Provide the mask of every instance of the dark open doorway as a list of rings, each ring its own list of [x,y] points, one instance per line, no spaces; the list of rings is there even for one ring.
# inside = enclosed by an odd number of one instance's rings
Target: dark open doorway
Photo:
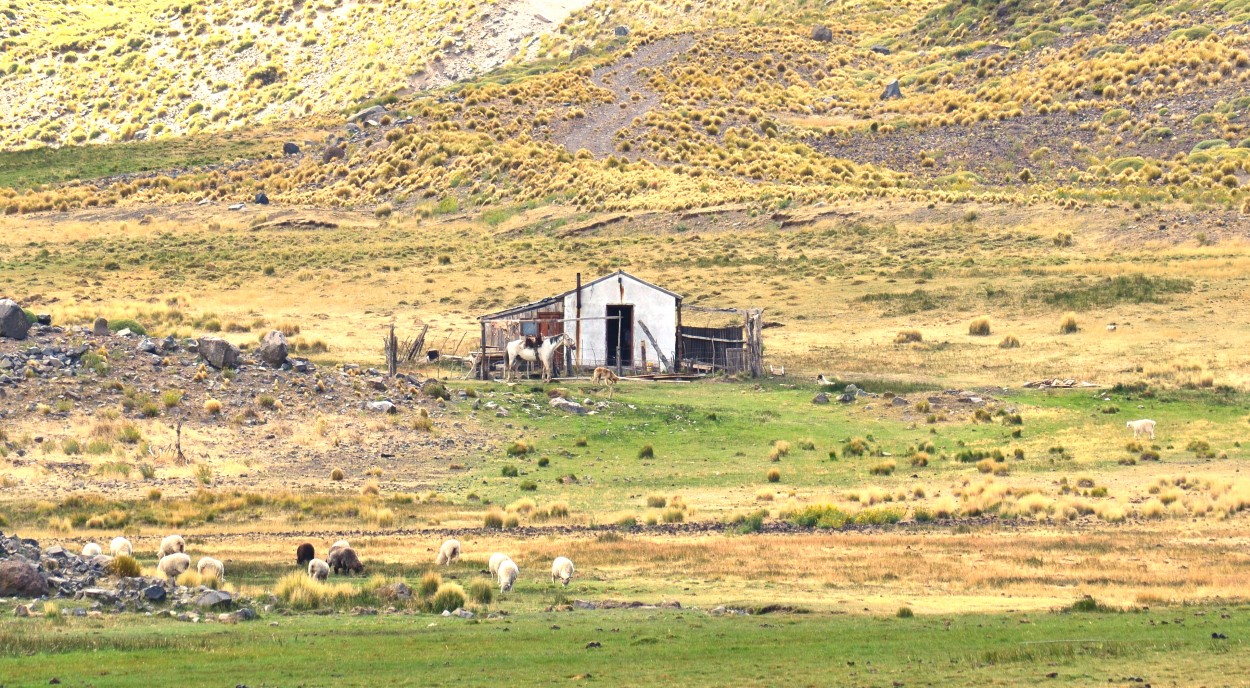
[[[630,305],[608,305],[605,312],[608,317],[606,324],[606,347],[607,353],[606,362],[609,367],[622,366],[632,366],[634,306]]]

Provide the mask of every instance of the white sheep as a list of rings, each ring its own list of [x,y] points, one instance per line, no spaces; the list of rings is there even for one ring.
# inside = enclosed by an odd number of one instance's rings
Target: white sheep
[[[459,541],[455,539],[448,539],[442,545],[436,558],[436,564],[441,566],[450,564],[459,559],[461,550],[461,545]]]
[[[318,581],[327,581],[330,572],[330,569],[327,563],[320,559],[312,559],[308,565],[308,574],[311,579]]]
[[[224,564],[220,560],[209,557],[202,557],[197,564],[197,571],[201,577],[205,576],[207,571],[211,571],[214,577],[220,580],[224,580]]]
[[[552,570],[552,579],[553,583],[558,577],[564,586],[568,586],[574,573],[574,566],[572,560],[562,556],[556,558],[553,563]]]
[[[168,555],[176,553],[184,553],[186,548],[184,539],[178,534],[166,536],[161,542],[157,554],[157,558],[160,559]]]
[[[1150,440],[1155,440],[1155,421],[1147,419],[1139,419],[1141,420],[1130,421],[1126,423],[1126,427],[1133,430],[1135,438],[1145,435],[1149,435]]]
[[[103,553],[103,551],[100,545],[94,542],[90,542],[83,546],[82,555],[83,558],[89,558],[97,556]]]
[[[519,574],[519,568],[511,559],[507,559],[500,564],[498,570],[498,577],[501,593],[510,592]]]
[[[501,553],[495,553],[490,556],[488,564],[489,571],[492,576],[497,575],[500,564],[510,559],[508,555]]]
[[[124,537],[119,536],[113,539],[110,544],[110,552],[111,556],[115,557],[123,555],[131,556],[133,552],[133,548],[131,542]]]
[[[178,552],[167,555],[160,559],[157,565],[157,570],[172,581],[190,568],[191,564],[191,560],[189,556],[184,553]]]

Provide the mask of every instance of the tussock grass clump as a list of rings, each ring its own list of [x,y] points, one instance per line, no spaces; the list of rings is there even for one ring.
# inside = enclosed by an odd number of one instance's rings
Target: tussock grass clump
[[[914,617],[914,611],[909,607],[905,606],[899,608],[896,613],[896,617],[902,619],[908,619]]]
[[[420,596],[424,598],[432,596],[442,586],[443,582],[440,574],[433,571],[428,571],[423,577],[417,587],[417,591]]]
[[[817,505],[810,505],[784,516],[791,522],[801,527],[832,528],[839,528],[846,524],[849,519],[848,515],[836,506],[828,504],[821,504]]]
[[[1067,613],[1117,613],[1122,611],[1121,609],[1100,603],[1091,596],[1087,595],[1060,611]]]
[[[891,475],[896,469],[896,462],[891,459],[889,459],[882,462],[880,462],[870,467],[869,472],[874,475]]]
[[[897,344],[918,343],[923,341],[923,337],[920,331],[912,329],[914,330],[906,330],[898,332],[893,342]]]
[[[667,504],[667,499],[665,496],[657,494],[651,494],[646,499],[646,503],[648,507],[655,508],[664,508]]]
[[[779,470],[775,468],[770,468],[766,475],[767,481],[771,483],[776,483],[780,481],[781,475]]]
[[[380,488],[379,483],[375,480],[369,480],[361,487],[361,495],[375,497],[380,494]]]
[[[504,514],[502,510],[495,508],[490,510],[484,515],[483,524],[485,528],[499,530],[503,529],[504,525]]]
[[[206,412],[211,415],[217,415],[221,413],[222,409],[222,402],[216,399],[209,398],[205,401],[203,407]]]
[[[501,473],[502,477],[517,477],[519,474],[519,470],[516,465],[511,464],[507,464],[501,468]]]
[[[522,456],[529,453],[534,447],[524,440],[517,440],[510,443],[506,449],[506,454],[510,456]]]
[[[674,507],[670,507],[661,514],[661,518],[663,522],[668,524],[685,522],[685,512],[681,509]]]
[[[639,459],[649,459],[654,458],[655,454],[653,446],[649,443],[639,449],[638,456]]]
[[[1074,313],[1068,312],[1063,317],[1060,324],[1060,334],[1072,334],[1078,332],[1079,330],[1078,324]]]
[[[460,585],[453,583],[445,583],[439,587],[430,600],[429,605],[430,612],[440,614],[444,611],[453,611],[464,607],[467,599],[464,589]]]
[[[843,448],[843,455],[861,457],[868,453],[869,449],[869,445],[865,439],[859,437],[855,437],[847,441]]]
[[[305,572],[300,571],[288,574],[278,581],[272,593],[292,609],[301,610],[316,609],[344,602],[353,598],[358,594],[354,586],[348,583],[329,584],[314,580],[308,577]]]
[[[757,533],[761,531],[765,520],[768,516],[768,511],[765,509],[760,509],[748,514],[737,514],[731,518],[730,525],[734,526],[734,531],[740,534]]]
[[[922,451],[918,451],[911,456],[909,460],[912,466],[920,467],[924,467],[928,466],[931,456],[926,452]]]
[[[467,596],[477,604],[482,605],[489,605],[493,600],[494,593],[493,588],[487,581],[478,579],[470,582],[466,590]]]
[[[335,482],[340,482],[345,479],[345,475],[344,471],[340,468],[335,467],[330,474],[330,479]]]
[[[162,404],[167,408],[172,408],[178,406],[181,402],[184,396],[184,392],[177,390],[168,390],[162,394]]]
[[[526,516],[536,510],[537,505],[533,499],[527,498],[523,498],[508,505],[506,510],[510,513],[518,513]]]
[[[789,441],[778,440],[773,443],[769,457],[770,461],[777,462],[782,458],[789,455],[791,448]]]
[[[519,488],[523,491],[537,491],[537,483],[533,481],[529,480],[524,480],[519,484]]]
[[[804,440],[800,441],[799,446],[801,450],[806,451],[814,451],[816,448],[815,442],[810,438],[805,438]]]
[[[970,322],[968,331],[970,336],[989,336],[991,333],[991,323],[989,317],[978,317]]]
[[[588,438],[584,436],[580,436],[575,440],[574,445],[577,447],[584,447],[588,446]]]
[[[930,403],[926,400],[922,400],[915,403],[913,407],[915,411],[919,413],[923,413],[927,414],[931,411],[931,407]]]
[[[122,554],[116,557],[109,563],[108,568],[110,574],[119,578],[136,577],[141,574],[141,567],[138,561],[131,556]]]

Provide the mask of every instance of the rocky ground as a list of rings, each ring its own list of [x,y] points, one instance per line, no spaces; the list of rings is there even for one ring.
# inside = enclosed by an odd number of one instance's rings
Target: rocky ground
[[[427,489],[467,456],[484,453],[492,439],[472,419],[472,401],[463,389],[450,394],[439,381],[401,373],[394,378],[350,363],[327,369],[289,355],[282,333],[270,332],[263,343],[243,350],[216,336],[182,340],[153,338],[98,323],[96,328],[34,324],[20,338],[0,337],[0,466],[6,467],[6,494],[54,498],[85,489],[128,497],[155,486],[169,494],[194,492],[203,480],[188,469],[207,464],[215,486],[242,488],[356,490],[368,471],[383,477],[393,489]],[[113,476],[97,472],[100,462],[155,466],[156,474],[140,482],[137,475]],[[343,483],[330,483],[329,473],[339,467],[350,477]]]

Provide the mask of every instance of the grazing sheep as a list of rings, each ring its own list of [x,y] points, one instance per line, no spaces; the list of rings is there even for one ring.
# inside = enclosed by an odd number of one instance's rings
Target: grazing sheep
[[[436,564],[441,566],[450,564],[459,559],[461,551],[461,545],[459,541],[455,539],[448,539],[442,545],[436,558]]]
[[[220,560],[209,557],[202,557],[197,564],[197,571],[201,576],[205,576],[207,571],[211,571],[217,579],[224,580],[224,565]]]
[[[1135,439],[1144,435],[1148,435],[1150,440],[1155,440],[1155,421],[1147,419],[1139,419],[1141,420],[1130,421],[1126,423],[1126,427],[1133,430]]]
[[[179,535],[169,535],[162,540],[157,554],[158,559],[174,553],[184,553],[186,548],[184,539]]]
[[[297,565],[302,566],[315,559],[315,550],[313,545],[309,543],[303,543],[297,547]]]
[[[314,580],[323,582],[327,580],[331,569],[327,563],[319,559],[312,559],[308,564],[308,576]]]
[[[128,539],[119,536],[113,539],[110,544],[110,552],[111,556],[116,557],[122,555],[132,556],[133,548],[131,543]]]
[[[552,570],[552,579],[553,583],[558,577],[564,586],[568,586],[574,573],[574,566],[572,560],[562,556],[556,558],[553,563]]]
[[[519,574],[519,568],[511,559],[507,559],[499,565],[497,576],[500,584],[500,589],[501,593],[510,592]]]
[[[490,574],[493,576],[497,575],[500,564],[511,559],[508,555],[501,553],[493,553],[489,559],[488,567]]]
[[[350,547],[349,541],[345,540],[339,540],[331,545],[331,549],[338,548],[345,548]]]
[[[350,547],[336,547],[331,549],[328,560],[328,564],[336,575],[343,573],[362,573],[364,570],[364,566],[359,560],[354,550]]]
[[[89,558],[97,556],[103,553],[103,551],[100,545],[93,542],[85,544],[82,551],[82,558]]]
[[[189,556],[184,553],[176,552],[162,557],[157,565],[157,570],[172,581],[190,568],[191,564],[191,560]]]

